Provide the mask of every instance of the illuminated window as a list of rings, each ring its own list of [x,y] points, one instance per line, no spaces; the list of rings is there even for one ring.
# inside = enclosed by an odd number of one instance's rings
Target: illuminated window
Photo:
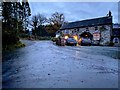
[[[68,39],[69,37],[67,35],[63,38]]]

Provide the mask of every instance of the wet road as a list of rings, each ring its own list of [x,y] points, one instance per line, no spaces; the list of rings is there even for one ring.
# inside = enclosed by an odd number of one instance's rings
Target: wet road
[[[3,83],[2,84],[3,88],[92,88],[117,88],[118,86],[118,58],[119,51],[118,53],[118,48],[114,47],[105,47],[89,46],[91,47],[83,46],[58,46],[54,45],[51,41],[26,41],[24,40],[23,42],[27,43],[27,47],[21,48],[11,52],[3,53],[2,72]]]

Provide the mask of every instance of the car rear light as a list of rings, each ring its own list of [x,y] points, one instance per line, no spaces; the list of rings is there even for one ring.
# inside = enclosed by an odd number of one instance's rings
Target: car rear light
[[[82,38],[80,38],[79,41],[80,43],[82,40]]]

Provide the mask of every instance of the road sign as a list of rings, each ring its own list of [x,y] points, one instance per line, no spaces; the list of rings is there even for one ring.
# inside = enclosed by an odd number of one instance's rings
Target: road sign
[[[100,40],[100,33],[96,32],[94,33],[93,34],[93,40]]]

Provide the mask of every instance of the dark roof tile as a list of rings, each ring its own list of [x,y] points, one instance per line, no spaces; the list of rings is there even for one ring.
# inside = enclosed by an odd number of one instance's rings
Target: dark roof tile
[[[60,28],[60,30],[69,29],[82,27],[93,26],[101,25],[108,24],[112,24],[112,17],[105,16],[107,17],[102,17],[98,18],[90,19],[80,21],[72,22],[65,24]]]

